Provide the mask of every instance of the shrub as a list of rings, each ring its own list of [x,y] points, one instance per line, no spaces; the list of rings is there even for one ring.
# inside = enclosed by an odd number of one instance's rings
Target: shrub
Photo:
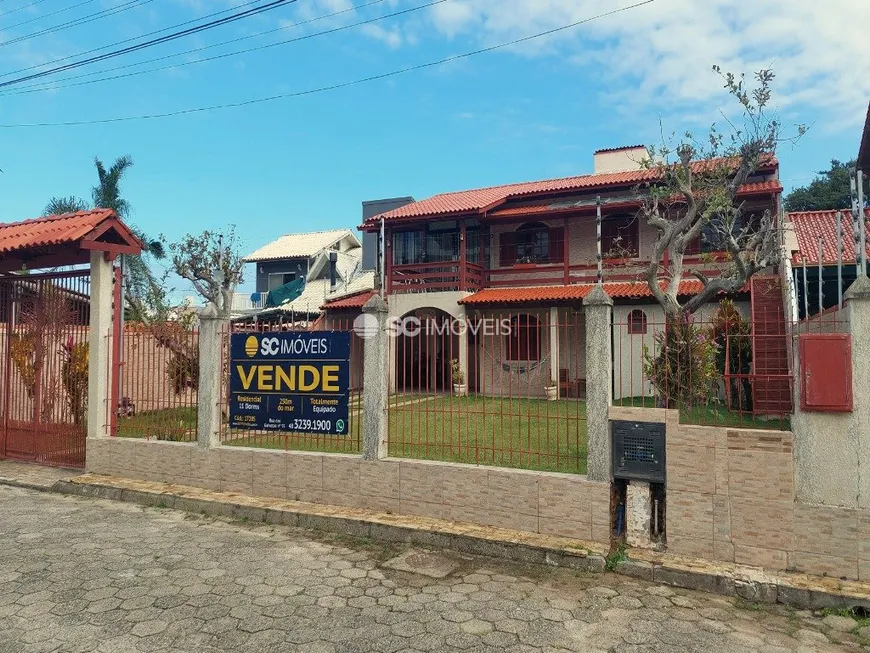
[[[648,346],[644,346],[644,373],[654,387],[661,406],[669,408],[686,408],[707,404],[714,389],[717,377],[716,368],[716,348],[707,331],[693,324],[688,314],[676,317],[667,316],[664,330],[654,335],[655,351],[650,353]]]
[[[716,367],[725,387],[726,399],[730,408],[745,411],[752,411],[752,395],[749,375],[752,369],[752,357],[751,324],[741,314],[732,300],[727,299],[720,302],[719,307],[713,319],[711,330],[711,337],[716,346]],[[742,375],[739,377],[725,381],[725,375]]]

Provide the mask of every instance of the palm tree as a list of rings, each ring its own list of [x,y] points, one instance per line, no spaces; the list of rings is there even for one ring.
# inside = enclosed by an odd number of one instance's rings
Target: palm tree
[[[146,321],[149,317],[149,311],[162,308],[163,293],[161,285],[140,255],[123,255],[121,259],[124,272],[126,301],[133,320]],[[126,172],[133,164],[132,158],[127,154],[116,159],[107,170],[100,158],[95,158],[95,165],[100,183],[92,189],[93,202],[95,207],[112,209],[122,219],[127,220],[131,208],[129,202],[121,196],[120,183]],[[147,254],[156,259],[163,259],[166,253],[161,241],[149,237],[137,227],[130,227],[143,244],[143,254]]]
[[[58,215],[66,213],[71,213],[88,210],[90,208],[85,200],[75,196],[59,197],[56,196],[51,198],[43,210],[43,215]]]

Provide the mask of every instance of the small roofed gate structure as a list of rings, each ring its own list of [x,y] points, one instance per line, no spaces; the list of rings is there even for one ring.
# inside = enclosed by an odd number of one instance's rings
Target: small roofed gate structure
[[[143,245],[111,209],[97,209],[0,225],[0,457],[68,467],[85,467],[85,437],[105,434],[109,416],[107,402],[110,367],[109,335],[113,322],[113,306],[120,306],[120,284],[115,283],[113,260],[120,254],[139,254]]]

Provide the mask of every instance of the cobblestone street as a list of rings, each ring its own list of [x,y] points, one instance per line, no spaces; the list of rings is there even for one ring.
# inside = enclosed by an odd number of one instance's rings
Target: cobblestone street
[[[443,553],[457,569],[442,580],[383,568],[380,564],[405,550],[381,544],[348,540],[286,528],[217,520],[174,511],[0,487],[0,653],[48,651],[253,651],[337,652],[458,651],[526,653],[568,651],[633,653],[762,651],[769,653],[864,650],[846,620],[783,608],[735,603],[733,599],[668,588],[609,574],[591,575]]]

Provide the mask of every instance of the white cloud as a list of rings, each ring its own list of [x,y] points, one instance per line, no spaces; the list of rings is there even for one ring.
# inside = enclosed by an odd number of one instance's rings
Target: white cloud
[[[366,35],[377,40],[381,41],[391,48],[395,49],[402,45],[403,41],[403,37],[397,28],[386,29],[378,24],[372,23],[361,26],[361,31]]]
[[[599,73],[603,93],[633,110],[645,107],[668,107],[706,120],[723,100],[721,80],[710,71],[714,62],[726,70],[749,73],[763,67],[772,67],[777,74],[776,101],[785,121],[821,122],[824,129],[838,129],[862,122],[870,95],[870,38],[866,35],[870,19],[870,3],[865,0],[770,0],[755,3],[742,0],[656,0],[649,4],[521,45],[518,50],[529,57],[556,53]],[[598,0],[449,0],[428,13],[437,30],[450,39],[459,34],[491,44],[551,29],[632,4],[632,0],[602,3]]]

